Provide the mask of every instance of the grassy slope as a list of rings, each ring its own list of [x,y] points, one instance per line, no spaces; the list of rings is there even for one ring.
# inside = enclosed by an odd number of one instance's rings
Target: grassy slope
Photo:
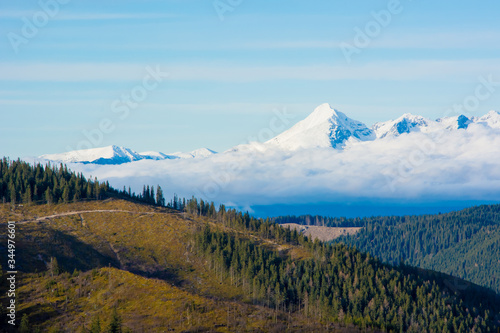
[[[16,228],[17,258],[17,268],[25,273],[20,274],[18,318],[25,312],[30,316],[30,322],[39,324],[44,331],[51,327],[57,327],[68,332],[77,332],[82,325],[89,328],[92,321],[98,314],[105,325],[113,308],[117,306],[125,326],[136,332],[182,331],[200,329],[204,331],[211,329],[222,332],[243,330],[256,331],[264,327],[268,331],[282,331],[293,325],[295,331],[320,331],[322,326],[296,315],[281,313],[276,314],[264,307],[249,304],[243,297],[240,289],[214,275],[198,257],[193,254],[192,233],[209,221],[200,218],[194,220],[172,210],[137,204],[121,200],[110,200],[105,202],[97,202],[19,207],[12,211],[10,205],[0,205],[0,220],[5,228],[5,221],[25,221],[58,213],[94,210],[111,210],[115,212],[93,212],[57,217],[34,222],[19,223]],[[265,246],[276,247],[285,255],[290,255],[295,258],[303,258],[309,256],[303,249],[266,242]],[[50,257],[56,257],[64,273],[52,278],[45,272]],[[2,303],[7,302],[3,295]]]

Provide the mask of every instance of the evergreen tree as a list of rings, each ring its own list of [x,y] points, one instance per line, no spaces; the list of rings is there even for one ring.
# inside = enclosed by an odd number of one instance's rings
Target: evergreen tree
[[[16,189],[13,182],[10,182],[9,184],[10,202],[15,205],[17,200]]]
[[[162,189],[160,185],[157,186],[156,197],[156,204],[161,206],[165,206],[165,198],[164,198]]]
[[[32,201],[32,195],[31,188],[32,187],[28,186],[24,195],[24,197],[23,202],[29,205]]]
[[[151,204],[155,204],[155,193],[154,188],[155,187],[151,186],[150,191],[150,196],[149,194],[150,202]]]
[[[68,203],[70,200],[70,189],[68,185],[66,185],[63,190],[62,199],[64,203]]]
[[[73,201],[76,202],[80,201],[82,197],[81,190],[77,184],[77,186],[73,197]]]
[[[93,190],[93,185],[91,181],[90,180],[87,184],[86,191],[86,197],[88,198],[92,198],[94,197]]]
[[[31,333],[32,331],[29,323],[29,319],[27,313],[23,314],[19,328],[19,333]]]
[[[116,307],[113,310],[110,323],[108,326],[107,333],[122,333],[122,326],[121,319],[117,312]]]
[[[50,188],[51,187],[47,187],[46,191],[45,192],[45,200],[47,204],[51,204],[53,201],[53,197],[52,192]]]
[[[48,264],[49,271],[52,277],[59,275],[60,271],[59,265],[57,260],[55,257],[51,257],[50,260],[50,262]]]
[[[92,319],[91,327],[89,333],[101,333],[101,328],[100,319],[98,315]]]

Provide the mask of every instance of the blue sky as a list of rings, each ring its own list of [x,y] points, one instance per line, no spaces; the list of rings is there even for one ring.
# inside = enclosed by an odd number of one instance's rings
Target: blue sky
[[[0,2],[0,153],[14,158],[66,151],[71,148],[117,144],[139,151],[154,150],[168,153],[206,147],[220,151],[245,142],[268,126],[274,110],[287,110],[299,120],[307,116],[317,105],[327,102],[349,116],[367,124],[396,118],[408,112],[432,118],[443,117],[453,105],[461,105],[473,95],[482,78],[500,82],[500,3],[496,1],[369,1],[304,1],[210,0],[116,1],[40,0],[42,1]],[[469,116],[480,116],[493,109],[500,110],[500,86],[495,86],[486,97],[466,110]],[[126,116],[115,109],[123,105],[122,98],[135,92],[146,92]],[[157,82],[149,81],[151,89],[144,90],[142,81],[156,69],[169,75]],[[348,62],[340,46],[347,44],[358,48]],[[368,37],[366,45],[355,42],[360,31]],[[105,133],[98,128],[104,120],[107,125]],[[377,21],[373,12],[384,18]],[[83,134],[92,133],[90,140]]]

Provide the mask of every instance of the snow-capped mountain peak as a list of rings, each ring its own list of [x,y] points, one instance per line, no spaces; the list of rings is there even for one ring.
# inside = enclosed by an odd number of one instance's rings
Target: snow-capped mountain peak
[[[169,156],[173,156],[175,158],[203,158],[211,156],[215,154],[217,154],[218,153],[214,151],[207,148],[201,148],[199,149],[186,153],[182,152],[179,152],[170,154]]]
[[[73,151],[57,154],[48,154],[39,156],[39,158],[47,160],[65,163],[72,163],[95,164],[105,165],[106,164],[115,165],[142,160],[165,160],[174,159],[197,158],[201,158],[210,156],[217,153],[216,152],[207,148],[202,148],[191,152],[185,153],[180,152],[171,154],[165,154],[161,152],[151,151],[140,153],[138,153],[131,149],[114,145],[105,147]]]
[[[492,110],[488,112],[488,113],[481,117],[474,117],[473,120],[475,123],[479,123],[487,126],[493,128],[500,128],[500,113],[497,111]]]
[[[457,116],[441,118],[437,119],[436,122],[441,124],[444,128],[448,130],[467,129],[468,127],[472,122],[473,121],[464,115],[459,115]]]
[[[141,155],[130,149],[114,145],[106,146],[106,147],[72,151],[58,154],[48,154],[40,156],[40,158],[48,160],[66,163],[82,163],[105,164],[121,164],[142,159]]]
[[[418,132],[425,134],[429,134],[433,132],[467,130],[471,125],[482,126],[493,129],[500,129],[500,113],[496,111],[491,111],[483,116],[469,118],[464,115],[440,118],[434,121],[421,116],[407,113],[394,120],[374,124],[371,129],[361,122],[352,119],[325,103],[320,105],[307,117],[276,137],[264,143],[258,143],[254,142],[229,149],[224,153],[243,152],[251,150],[261,152],[277,150],[293,151],[312,148],[331,148],[338,149],[351,148],[358,143],[388,138],[395,139],[402,135]],[[40,156],[41,159],[65,163],[102,164],[110,164],[114,165],[144,160],[153,160],[202,159],[207,158],[218,153],[207,148],[203,148],[188,152],[178,152],[169,154],[153,151],[138,153],[128,148],[113,145],[105,147],[74,151],[58,154],[49,154]]]
[[[429,127],[432,121],[428,119],[421,116],[410,114],[412,113],[407,113],[396,119],[384,122],[380,122],[373,125],[372,129],[376,134],[377,138],[382,138],[390,136],[392,137],[396,137],[406,133],[414,132],[419,131],[425,131],[426,128]]]
[[[289,150],[294,150],[306,148],[325,147],[341,148],[345,145],[347,141],[366,141],[375,139],[373,131],[366,127],[366,125],[348,117],[343,113],[334,109],[328,104],[325,103],[317,107],[308,117],[294,125],[293,127],[265,143]]]

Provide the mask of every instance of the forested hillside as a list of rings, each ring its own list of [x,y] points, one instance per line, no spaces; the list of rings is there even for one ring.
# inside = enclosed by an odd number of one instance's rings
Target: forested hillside
[[[290,221],[294,223],[331,226],[336,227],[343,226],[352,226],[363,227],[357,234],[338,238],[334,242],[341,242],[354,246],[361,251],[365,251],[387,263],[398,264],[403,260],[406,264],[447,273],[493,289],[498,293],[500,289],[500,205],[484,205],[444,214],[415,216],[393,216],[350,219],[342,218],[331,218],[315,216],[285,217],[275,218],[275,222],[284,223]]]
[[[402,265],[394,266],[384,264],[374,257],[342,244],[329,244],[313,241],[295,231],[283,228],[270,220],[255,219],[248,214],[193,198],[189,200],[173,199],[168,208],[153,203],[151,189],[146,188],[140,196],[134,196],[108,187],[100,200],[66,202],[18,205],[11,202],[0,205],[0,226],[8,221],[16,221],[17,299],[18,324],[27,332],[161,332],[165,331],[208,332],[262,331],[267,332],[320,332],[324,331],[353,332],[494,332],[500,323],[500,298],[483,288],[470,283],[465,289],[455,288],[465,283],[448,276]],[[31,184],[24,179],[37,172],[35,166],[10,162],[8,175],[14,173],[19,184]],[[81,178],[67,170],[66,184],[78,184],[70,180]],[[2,292],[1,303],[8,301],[6,293]],[[2,329],[8,331],[9,327],[2,321]],[[7,287],[3,276],[0,288]],[[25,171],[11,170],[21,165]],[[1,242],[2,252],[7,247]]]
[[[326,322],[354,323],[362,327],[372,327],[397,332],[466,332],[475,326],[473,317],[469,317],[472,304],[476,304],[493,310],[494,316],[498,316],[498,297],[490,297],[486,291],[474,286],[467,293],[457,294],[452,292],[435,277],[431,278],[423,271],[419,277],[414,270],[402,266],[395,268],[381,264],[378,260],[342,245],[329,245],[316,242],[303,242],[303,248],[313,257],[302,260],[296,260],[278,251],[269,250],[235,234],[229,234],[222,232],[211,232],[210,228],[206,228],[204,232],[198,235],[196,244],[214,269],[229,277],[233,284],[242,286],[247,296],[254,301],[274,308],[292,312],[300,312]]]
[[[152,204],[165,205],[162,189],[159,185],[156,190],[148,185],[144,187],[142,193],[138,194],[132,193],[130,189],[120,191],[110,187],[108,182],[100,182],[96,179],[86,179],[83,175],[72,172],[63,163],[58,166],[37,164],[33,166],[21,160],[12,161],[4,157],[0,162],[0,199],[2,203],[20,204],[45,203],[49,204],[75,202],[86,200],[100,200],[112,197],[118,197]]]

